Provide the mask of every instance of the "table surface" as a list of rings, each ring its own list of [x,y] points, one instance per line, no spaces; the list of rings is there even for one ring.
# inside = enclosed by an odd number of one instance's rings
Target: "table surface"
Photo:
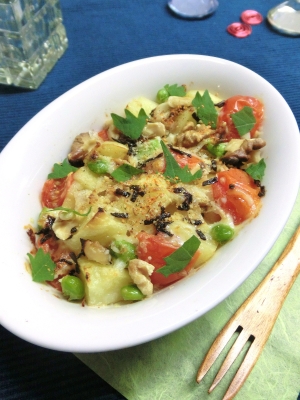
[[[239,21],[241,12],[249,8],[259,11],[265,18],[269,9],[277,4],[276,0],[254,0],[250,2],[245,0],[219,1],[220,5],[215,14],[202,20],[186,20],[176,17],[167,7],[165,0],[156,0],[151,2],[146,0],[84,0],[60,0],[70,46],[58,62],[38,90],[33,91],[0,85],[0,112],[1,118],[0,151],[27,121],[57,97],[81,82],[107,69],[136,59],[165,54],[201,54],[224,58],[241,64],[255,71],[271,83],[284,97],[293,111],[299,126],[300,120],[300,103],[298,97],[300,90],[300,38],[284,36],[274,31],[265,20],[262,24],[253,26],[252,34],[248,38],[238,39],[228,34],[225,29],[230,23]],[[124,398],[93,372],[71,354],[41,348],[21,340],[0,326],[0,399],[55,399],[79,398],[115,400]]]

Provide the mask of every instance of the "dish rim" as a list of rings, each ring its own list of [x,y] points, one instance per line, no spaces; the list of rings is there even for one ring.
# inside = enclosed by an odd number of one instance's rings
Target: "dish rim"
[[[194,275],[187,278],[156,294],[151,298],[139,303],[123,306],[124,314],[131,318],[134,311],[139,313],[140,308],[151,311],[159,301],[167,308],[169,308],[167,296],[174,287],[182,289],[176,292],[187,292],[183,289],[188,283],[193,290],[192,294],[177,302],[176,306],[180,307],[193,304],[193,312],[189,312],[179,318],[163,315],[165,326],[160,328],[156,326],[147,332],[139,327],[135,335],[127,338],[112,335],[110,343],[99,343],[94,335],[90,335],[90,342],[75,343],[75,341],[64,341],[60,343],[32,334],[33,329],[37,327],[37,320],[33,321],[30,329],[25,328],[24,320],[20,327],[5,311],[5,300],[4,295],[8,293],[1,283],[1,324],[16,335],[28,341],[41,346],[57,350],[83,352],[115,350],[120,348],[129,347],[149,341],[165,335],[191,322],[213,308],[232,293],[255,269],[274,244],[284,226],[291,212],[300,185],[292,182],[290,186],[291,194],[288,199],[287,208],[283,210],[273,233],[268,239],[263,251],[259,251],[255,259],[255,265],[250,268],[246,261],[246,271],[238,277],[235,277],[234,285],[226,289],[219,287],[220,280],[216,287],[217,295],[213,298],[209,297],[209,302],[204,306],[198,307],[194,305],[199,299],[199,290],[196,286]],[[49,118],[64,104],[69,102],[81,92],[87,90],[92,87],[94,83],[100,82],[121,72],[156,64],[167,62],[185,62],[189,61],[218,63],[240,70],[259,81],[275,94],[278,102],[284,104],[293,132],[297,130],[298,136],[295,135],[295,142],[299,149],[299,130],[294,115],[280,93],[268,82],[253,71],[237,63],[215,57],[200,55],[180,54],[151,57],[123,64],[98,74],[79,84],[62,95],[52,102],[32,118],[14,137],[1,152],[0,159],[0,171],[4,167],[12,152],[23,140],[23,136],[35,137],[30,131],[34,125],[49,123]],[[240,234],[232,243],[228,243],[224,248],[218,250],[218,260],[224,260],[228,248],[239,245],[243,248]],[[108,321],[113,315],[117,314],[118,307],[100,308]],[[84,318],[92,326],[90,318],[94,319],[95,312],[99,313],[99,309],[85,307],[84,312],[88,315]],[[242,229],[246,233],[254,229],[251,225],[259,226],[258,217]],[[300,175],[299,150],[294,150],[295,154],[298,154],[298,165],[294,175],[299,183]],[[74,307],[78,308],[78,304],[65,303],[63,315],[67,315],[66,308],[74,310]],[[223,277],[225,266],[218,271],[212,280],[215,280],[218,276]],[[152,323],[155,316],[162,318],[162,309],[152,314]],[[209,261],[204,268],[215,268],[216,261],[212,262]],[[130,330],[123,316],[122,321],[127,334]],[[44,295],[41,295],[46,304],[53,304],[52,300],[46,300]],[[130,321],[138,322],[145,320],[141,317]],[[44,291],[46,295],[50,298],[48,286]],[[4,235],[3,228],[0,228],[0,235]],[[4,182],[0,172],[0,183]],[[74,313],[82,315],[82,310],[78,311]],[[211,280],[204,285],[210,285]],[[0,200],[0,206],[4,202]],[[14,305],[13,310],[18,309]],[[65,152],[61,149],[60,154]],[[37,289],[33,289],[35,294]],[[234,257],[238,257],[239,253]]]

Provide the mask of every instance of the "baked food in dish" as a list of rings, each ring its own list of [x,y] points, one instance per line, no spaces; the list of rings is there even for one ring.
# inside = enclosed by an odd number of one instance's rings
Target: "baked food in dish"
[[[263,104],[256,98],[240,95],[224,100],[207,91],[189,90],[176,84],[159,89],[156,101],[141,97],[133,100],[125,107],[125,117],[111,113],[111,120],[98,132],[83,132],[75,138],[67,158],[60,164],[55,164],[44,185],[41,197],[42,207],[37,228],[27,230],[35,248],[29,256],[34,281],[46,281],[63,293],[70,300],[83,300],[86,305],[97,306],[140,300],[190,274],[211,258],[219,247],[235,236],[243,225],[259,214],[264,188],[261,184],[265,164],[259,152],[265,145],[260,132],[263,119]]]

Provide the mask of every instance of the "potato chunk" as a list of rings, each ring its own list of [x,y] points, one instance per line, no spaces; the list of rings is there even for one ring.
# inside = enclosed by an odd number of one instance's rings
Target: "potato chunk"
[[[132,100],[128,103],[126,107],[130,112],[136,116],[138,115],[140,110],[143,108],[147,115],[149,115],[150,114],[152,110],[156,108],[158,104],[155,102],[149,99],[142,96]]]
[[[129,275],[127,269],[120,269],[110,265],[102,265],[96,262],[87,260],[85,257],[79,257],[78,262],[80,269],[80,277],[84,283],[85,289],[85,301],[88,306],[97,306],[108,305],[122,301],[121,288],[127,285],[132,284],[132,280]]]
[[[89,222],[85,225],[79,227],[77,232],[68,241],[68,247],[74,251],[75,253],[79,253],[81,249],[81,243],[80,239],[82,239],[94,241],[98,241],[103,247],[108,247],[118,234],[125,236],[128,228],[126,223],[120,218],[119,220],[111,215],[104,212],[97,212]]]

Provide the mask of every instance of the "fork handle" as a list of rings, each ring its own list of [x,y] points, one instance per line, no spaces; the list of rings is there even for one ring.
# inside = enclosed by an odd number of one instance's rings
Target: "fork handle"
[[[293,236],[289,243],[275,264],[260,284],[241,307],[246,311],[248,305],[253,309],[254,304],[256,307],[257,313],[268,311],[269,324],[274,323],[279,313],[285,299],[300,271],[300,226],[299,226]]]

